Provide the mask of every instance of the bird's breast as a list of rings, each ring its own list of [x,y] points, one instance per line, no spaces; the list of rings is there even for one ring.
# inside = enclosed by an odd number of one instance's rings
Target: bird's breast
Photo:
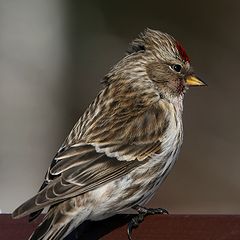
[[[138,179],[143,182],[142,187],[145,188],[145,193],[142,198],[143,203],[148,201],[164,179],[168,174],[177,159],[182,142],[183,138],[182,115],[181,109],[171,104],[171,108],[169,112],[169,124],[161,141],[162,145],[161,146],[161,152],[152,156],[145,164],[137,169],[135,173],[135,179]]]

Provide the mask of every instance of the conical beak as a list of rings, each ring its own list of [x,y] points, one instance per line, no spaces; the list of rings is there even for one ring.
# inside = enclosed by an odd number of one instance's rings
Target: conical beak
[[[197,77],[193,75],[191,75],[187,77],[186,81],[186,85],[189,86],[207,86],[207,84],[205,83]]]

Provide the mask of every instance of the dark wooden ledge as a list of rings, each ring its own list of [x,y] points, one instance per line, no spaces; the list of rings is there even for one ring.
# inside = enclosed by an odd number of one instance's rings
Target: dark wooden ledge
[[[145,219],[138,229],[134,230],[133,235],[133,240],[212,240],[240,240],[240,215],[164,215],[162,216],[150,216]],[[99,239],[110,240],[127,240],[126,229],[127,229],[126,224],[132,216],[126,215],[118,215],[103,221],[95,222],[87,222],[84,226],[73,233],[66,239],[95,240]],[[0,240],[26,240],[41,220],[42,217],[29,225],[26,219],[12,220],[10,215],[2,214],[0,217]]]

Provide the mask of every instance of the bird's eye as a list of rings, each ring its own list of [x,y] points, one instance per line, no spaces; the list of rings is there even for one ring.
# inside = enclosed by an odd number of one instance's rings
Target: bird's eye
[[[172,69],[177,72],[180,72],[182,68],[181,65],[177,64],[175,64],[171,66]]]

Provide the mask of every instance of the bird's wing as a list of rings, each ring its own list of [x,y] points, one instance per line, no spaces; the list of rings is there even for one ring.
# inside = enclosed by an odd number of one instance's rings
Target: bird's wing
[[[90,106],[83,116],[75,126],[62,147],[54,159],[48,171],[46,178],[48,184],[36,195],[14,211],[13,217],[21,217],[37,211],[47,206],[55,204],[69,198],[92,190],[104,184],[127,174],[133,169],[145,163],[153,155],[161,152],[161,140],[168,125],[168,118],[166,114],[166,107],[160,101],[150,102],[147,106],[143,99],[132,99],[128,97],[128,101],[117,103],[112,103],[107,96],[100,96]],[[109,105],[105,105],[107,100]]]

